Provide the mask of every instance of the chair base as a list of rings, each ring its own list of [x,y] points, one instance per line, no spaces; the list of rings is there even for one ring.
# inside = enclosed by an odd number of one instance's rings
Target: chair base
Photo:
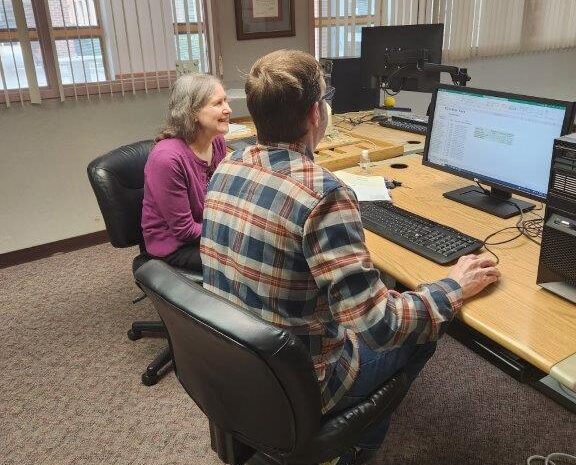
[[[164,337],[168,336],[164,324],[160,321],[134,321],[130,329],[127,333],[128,338],[133,341],[140,339],[144,336],[143,332],[151,335],[159,335]]]
[[[141,376],[142,385],[149,386],[155,385],[164,374],[168,372],[172,364],[172,356],[169,347],[165,347],[147,367],[145,371]],[[127,333],[128,338],[133,341],[140,339],[146,335],[158,335],[166,337],[167,333],[164,324],[160,321],[134,321]]]
[[[166,373],[168,372],[172,365],[173,358],[169,347],[165,347],[158,355],[148,366],[141,377],[142,383],[146,386],[151,386],[157,383],[160,378]]]

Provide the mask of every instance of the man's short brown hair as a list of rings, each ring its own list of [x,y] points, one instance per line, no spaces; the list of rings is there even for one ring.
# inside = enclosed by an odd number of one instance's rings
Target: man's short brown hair
[[[312,105],[321,99],[321,91],[320,84],[322,76],[322,70],[317,60],[310,54],[295,50],[279,50],[266,55],[258,60],[252,67],[245,86],[248,108],[257,129],[259,141],[264,143],[277,142],[293,143],[301,139],[306,133],[306,118]]]

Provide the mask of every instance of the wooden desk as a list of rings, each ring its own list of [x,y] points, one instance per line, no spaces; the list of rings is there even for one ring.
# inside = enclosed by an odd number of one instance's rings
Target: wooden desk
[[[425,135],[421,135],[379,126],[376,122],[366,121],[360,124],[353,124],[349,121],[367,120],[374,112],[363,111],[365,112],[354,112],[343,114],[338,114],[332,115],[333,125],[336,129],[344,134],[363,140],[368,140],[378,144],[382,142],[395,145],[399,145],[403,147],[403,154],[420,153],[424,150]],[[240,132],[226,136],[226,138],[234,139],[249,136],[255,133],[253,122],[249,117],[233,118],[234,122],[245,125],[249,128],[244,132]]]
[[[369,111],[359,112],[333,115],[333,125],[340,130],[358,138],[376,141],[383,140],[404,147],[404,154],[417,153],[421,153],[424,149],[425,135],[416,134],[394,129],[383,127],[374,122],[366,121],[360,124],[352,124],[351,121],[361,121],[368,120],[372,116],[373,112]]]
[[[416,151],[422,152],[424,144],[424,136],[418,135],[381,127],[377,124],[368,122],[358,125],[347,124],[338,119],[342,115],[334,115],[335,120],[340,122],[334,124],[335,131],[328,130],[325,137],[318,145],[315,151],[316,162],[328,169],[334,171],[356,166],[359,161],[361,150],[368,150],[372,161],[378,161],[399,156]],[[237,139],[255,134],[254,123],[248,118],[234,120],[246,126],[247,130],[227,135],[226,139]]]
[[[549,374],[572,390],[576,389],[576,305],[540,288],[536,283],[540,247],[524,236],[506,244],[490,247],[500,258],[501,281],[467,302],[459,317],[463,322],[541,370]],[[408,155],[399,159],[382,161],[371,170],[374,175],[381,175],[403,182],[402,186],[391,192],[395,204],[415,213],[455,228],[481,239],[502,228],[515,225],[517,218],[504,220],[444,198],[442,194],[449,190],[469,185],[470,181],[422,165],[420,155]],[[366,230],[367,244],[375,265],[409,287],[414,288],[420,283],[433,281],[445,277],[449,268],[438,265],[382,238]],[[408,169],[392,169],[389,164],[400,161],[408,165]],[[504,239],[508,236],[503,233],[497,239]],[[355,168],[350,172],[360,172]]]

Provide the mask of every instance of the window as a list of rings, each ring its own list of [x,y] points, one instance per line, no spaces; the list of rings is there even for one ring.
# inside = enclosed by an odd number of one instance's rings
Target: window
[[[315,0],[314,5],[315,16],[314,21],[315,53],[317,57],[340,57],[344,56],[351,57],[360,55],[361,31],[362,27],[374,25],[376,2],[368,0],[345,1],[337,1]]]
[[[56,58],[58,64],[62,85],[68,84],[106,81],[108,78],[102,51],[103,47],[104,32],[99,18],[98,3],[93,0],[48,0]]]
[[[201,29],[204,22],[201,16],[203,9],[198,9],[196,0],[188,0],[187,8],[184,0],[176,3],[175,25],[176,33],[175,32],[177,55],[180,60],[198,60],[203,70],[207,61],[206,48],[202,43],[204,36]]]
[[[51,0],[43,1],[21,0],[0,0],[0,101],[9,106],[11,101],[31,101],[38,104],[43,98],[61,98],[97,95],[104,93],[146,91],[169,86],[176,76],[177,61],[189,65],[193,60],[201,72],[208,72],[207,48],[204,19],[203,0]]]

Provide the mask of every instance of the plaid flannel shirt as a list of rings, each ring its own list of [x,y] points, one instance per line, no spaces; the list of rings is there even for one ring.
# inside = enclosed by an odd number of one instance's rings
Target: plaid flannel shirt
[[[355,194],[334,175],[314,163],[304,146],[278,144],[274,146],[254,146],[232,154],[219,165],[212,178],[206,198],[201,246],[205,288],[251,311],[275,325],[289,330],[301,339],[309,350],[320,386],[323,412],[329,411],[352,385],[359,370],[358,337],[375,350],[387,350],[404,345],[420,344],[437,339],[462,304],[461,287],[450,278],[421,286],[418,292],[399,293],[386,288],[372,262],[364,241],[364,234]]]

